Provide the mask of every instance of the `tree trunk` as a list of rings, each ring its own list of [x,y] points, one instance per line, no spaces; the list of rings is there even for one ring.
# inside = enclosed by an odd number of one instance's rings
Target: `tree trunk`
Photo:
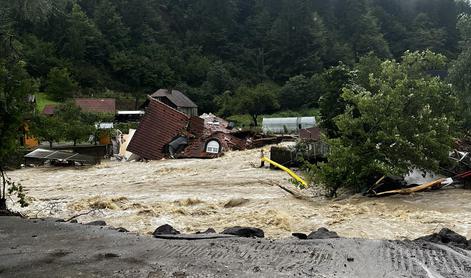
[[[6,178],[2,167],[0,165],[0,173],[2,181],[1,186],[2,186],[0,194],[0,211],[5,210],[7,210],[6,201]]]
[[[53,141],[49,141],[49,144],[51,151],[53,147]]]
[[[253,122],[255,127],[259,126],[258,125],[257,119],[257,115],[252,115]]]
[[[74,146],[78,145],[77,144],[77,139],[74,139]]]
[[[7,209],[6,203],[6,199],[5,198],[1,198],[0,201],[0,211],[6,211]]]

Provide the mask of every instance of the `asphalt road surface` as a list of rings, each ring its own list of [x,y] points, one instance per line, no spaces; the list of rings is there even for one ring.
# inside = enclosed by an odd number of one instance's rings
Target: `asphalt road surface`
[[[453,247],[423,242],[367,240],[359,239],[299,240],[298,239],[273,241],[262,239],[222,238],[195,240],[170,240],[119,232],[109,227],[86,226],[81,224],[61,223],[50,220],[28,220],[15,217],[0,217],[0,277],[363,277],[423,277],[450,278],[471,277],[471,252]]]

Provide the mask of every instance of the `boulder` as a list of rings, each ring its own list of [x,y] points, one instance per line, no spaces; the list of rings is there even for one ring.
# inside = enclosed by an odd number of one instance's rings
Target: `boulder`
[[[426,241],[441,244],[450,244],[465,249],[471,247],[469,244],[467,238],[447,228],[443,228],[439,233],[434,233],[430,235],[424,236],[417,239],[415,240],[418,241]]]
[[[235,226],[237,227],[228,228],[223,231],[222,234],[235,235],[235,236],[251,238],[252,237],[264,238],[264,231],[260,229],[251,227],[245,227]]]
[[[292,236],[296,237],[296,238],[304,240],[309,238],[308,237],[306,234],[302,233],[292,233]]]
[[[101,220],[97,220],[99,221],[93,221],[85,224],[85,225],[94,226],[105,226],[107,225],[105,221]]]
[[[154,236],[159,235],[176,235],[181,233],[175,229],[171,226],[167,224],[164,225],[160,226],[153,232],[153,234]]]
[[[212,228],[208,228],[206,231],[200,232],[196,232],[196,234],[212,234],[217,232]]]
[[[326,239],[335,238],[339,238],[338,234],[335,232],[327,230],[329,229],[323,228],[319,228],[318,230],[311,233],[307,236],[307,239]]]

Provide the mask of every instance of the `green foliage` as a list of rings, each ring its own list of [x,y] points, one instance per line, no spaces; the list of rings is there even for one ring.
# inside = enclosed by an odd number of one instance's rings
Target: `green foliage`
[[[343,113],[346,105],[345,100],[341,98],[342,89],[352,83],[355,78],[355,72],[349,69],[349,67],[341,63],[339,66],[333,67],[320,74],[313,77],[321,95],[319,102],[319,106],[321,115],[321,120],[320,125],[330,137],[335,137],[338,131],[338,128],[334,121],[335,117]]]
[[[42,112],[45,106],[48,105],[58,105],[59,103],[53,100],[45,93],[37,93],[36,96],[36,104],[37,110],[38,112]]]
[[[388,44],[384,39],[375,17],[372,13],[371,7],[366,0],[347,0],[337,7],[337,12],[341,18],[339,21],[340,25],[340,31],[342,35],[347,41],[351,47],[354,54],[358,57],[366,54],[372,52],[381,57],[386,57],[390,56],[390,52]]]
[[[30,109],[26,102],[28,94],[34,94],[37,90],[37,84],[35,80],[31,79],[25,70],[25,65],[23,61],[7,61],[0,58],[0,140],[1,144],[0,151],[0,165],[6,162],[10,153],[14,152],[14,151],[17,146],[17,140],[20,128],[27,113]]]
[[[51,149],[54,142],[58,142],[64,138],[65,134],[65,127],[66,123],[64,123],[61,119],[56,116],[39,115],[34,118],[33,123],[31,127],[31,133],[37,138],[41,141],[45,141],[49,142]]]
[[[21,203],[23,194],[21,187],[17,187],[16,184],[6,177],[4,173],[4,167],[11,155],[15,151],[18,146],[18,139],[20,131],[25,115],[30,109],[26,102],[27,94],[34,94],[37,90],[37,84],[34,80],[30,78],[24,68],[24,62],[15,59],[8,61],[0,58],[0,142],[2,142],[0,148],[0,172],[1,176],[0,193],[0,209],[7,209],[6,204],[6,189],[17,192]]]
[[[58,117],[63,124],[64,129],[63,132],[63,139],[73,141],[75,146],[79,141],[84,141],[88,139],[90,134],[92,134],[95,130],[94,126],[88,122],[87,116],[83,113],[82,113],[80,108],[71,103],[69,103],[58,107],[54,117]]]
[[[48,74],[46,83],[47,85],[46,89],[46,93],[50,96],[59,101],[64,101],[67,99],[72,97],[77,89],[77,84],[72,78],[68,69],[64,68],[52,68]]]
[[[470,46],[471,38],[471,17],[464,15],[460,17],[459,25],[458,25],[461,32],[461,38],[462,52],[454,62],[450,70],[450,81],[452,82],[454,90],[458,96],[460,101],[461,109],[463,120],[463,126],[467,131],[469,133],[471,129],[471,44]]]
[[[278,97],[278,88],[272,84],[266,83],[261,83],[254,87],[242,86],[237,90],[232,100],[232,104],[236,112],[241,113],[245,113],[249,114],[252,118],[254,126],[258,126],[258,116],[267,113],[273,112],[279,108]]]
[[[12,181],[11,178],[7,177],[6,178],[6,182],[8,189],[8,194],[11,195],[15,195],[18,200],[18,204],[19,203],[21,207],[25,207],[29,206],[23,186],[19,183]]]
[[[438,170],[440,163],[447,160],[457,132],[457,100],[448,85],[439,79],[428,76],[419,70],[433,67],[443,60],[443,56],[427,52],[405,53],[401,63],[389,60],[382,63],[380,75],[370,77],[370,91],[354,83],[343,88],[342,98],[346,105],[344,112],[333,119],[338,131],[337,138],[326,140],[331,149],[327,162],[310,168],[316,181],[327,187],[333,196],[339,188],[348,188],[359,192],[368,186],[367,179],[374,174],[389,175],[405,175],[414,168],[422,170]]]
[[[0,143],[0,173],[1,177],[0,190],[0,210],[7,210],[6,202],[7,190],[8,187],[9,194],[16,192],[22,206],[26,205],[22,187],[15,183],[5,175],[4,168],[9,158],[16,150],[18,146],[18,136],[23,125],[26,117],[31,111],[33,107],[27,103],[27,96],[35,94],[38,90],[38,84],[36,80],[32,79],[26,70],[26,63],[21,59],[19,51],[20,44],[14,34],[13,24],[17,18],[22,18],[30,22],[34,21],[39,22],[39,18],[44,14],[42,9],[50,1],[40,0],[33,3],[29,1],[1,1],[0,4]]]
[[[241,84],[256,84],[268,81],[283,87],[288,80],[283,95],[304,95],[306,85],[290,79],[304,75],[307,82],[312,83],[311,77],[320,75],[325,70],[342,62],[351,67],[369,52],[382,59],[393,57],[397,59],[407,50],[430,49],[454,58],[459,54],[458,43],[457,18],[460,13],[471,13],[470,4],[461,1],[347,0],[343,1],[333,0],[319,1],[297,0],[257,1],[237,0],[226,1],[206,0],[184,1],[157,0],[85,0],[81,1],[59,0],[22,0],[14,1],[0,0],[0,22],[1,44],[15,49],[15,54],[27,63],[26,68],[29,74],[41,81],[40,88],[43,92],[48,86],[48,75],[53,68],[68,69],[77,85],[74,91],[81,95],[99,96],[105,91],[125,92],[136,99],[142,98],[160,88],[182,88],[199,106],[201,112],[214,112],[220,109],[216,99],[227,91],[234,93]],[[309,90],[313,92],[302,106],[308,108],[316,107],[321,90]],[[283,97],[280,110],[295,109],[296,104]],[[71,96],[59,94],[61,100]]]
[[[298,76],[295,76],[289,79],[281,89],[280,92],[280,103],[282,108],[287,109],[298,110],[303,108],[314,107],[318,107],[318,101],[320,96],[313,79],[306,78],[303,74]]]
[[[267,56],[267,61],[270,65],[267,70],[269,75],[278,80],[285,80],[294,75],[302,73],[310,75],[319,70],[323,67],[323,59],[326,52],[326,29],[322,19],[318,14],[313,11],[309,1],[303,0],[292,0],[288,1],[282,1],[280,13],[273,23],[269,36],[270,47]]]
[[[40,140],[49,142],[51,149],[54,142],[59,142],[62,140],[73,141],[74,145],[75,145],[79,142],[87,140],[91,134],[95,132],[94,124],[104,120],[109,120],[111,116],[95,114],[83,113],[80,108],[71,103],[67,103],[56,107],[54,116],[38,115],[33,119],[33,123],[31,127],[31,132]]]
[[[354,65],[354,69],[356,74],[356,78],[355,79],[356,83],[366,88],[366,89],[370,89],[370,75],[377,76],[381,73],[381,66],[382,60],[376,56],[372,51],[366,55],[361,57],[360,57],[359,61]]]
[[[436,28],[431,20],[427,14],[421,13],[415,17],[413,24],[413,30],[410,35],[410,42],[413,49],[422,50],[430,49],[434,51],[442,51],[446,43],[447,35],[445,28]]]
[[[83,11],[79,4],[75,3],[72,8],[71,14],[65,21],[65,31],[64,36],[62,39],[64,42],[61,51],[66,57],[77,60],[97,61],[95,59],[101,59],[104,54],[103,51],[102,35],[93,22]]]
[[[460,43],[463,48],[469,47],[469,42],[471,42],[471,15],[467,14],[461,14],[459,18],[457,25],[457,27],[460,33],[461,39]]]

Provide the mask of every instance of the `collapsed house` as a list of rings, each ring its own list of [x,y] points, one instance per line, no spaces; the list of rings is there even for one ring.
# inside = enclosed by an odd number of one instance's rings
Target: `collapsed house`
[[[131,140],[126,150],[144,159],[149,160],[158,160],[169,157],[174,158],[213,158],[221,156],[226,150],[243,150],[253,146],[253,139],[250,133],[241,131],[234,129],[232,124],[222,119],[211,114],[206,114],[201,117],[188,115],[150,96],[146,112]]]

